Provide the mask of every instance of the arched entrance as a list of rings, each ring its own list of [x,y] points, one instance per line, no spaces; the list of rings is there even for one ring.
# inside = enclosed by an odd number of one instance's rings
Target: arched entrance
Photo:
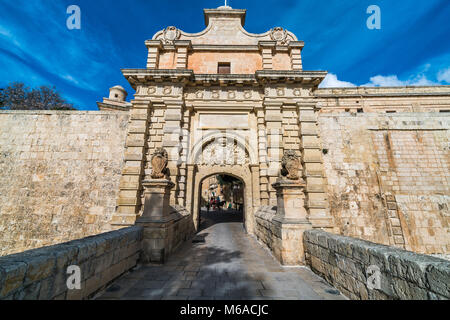
[[[241,223],[245,226],[245,187],[242,180],[233,176],[224,174],[215,174],[204,178],[200,183],[199,201],[200,207],[198,226],[199,232],[215,224],[222,223]]]
[[[252,174],[249,166],[197,166],[197,169],[194,175],[195,177],[193,182],[195,187],[193,207],[192,205],[193,220],[197,230],[199,230],[199,225],[202,202],[202,192],[201,194],[202,185],[205,179],[219,175],[229,176],[241,182],[243,190],[243,204],[242,209],[244,228],[249,233],[253,233],[254,221],[253,213],[254,213],[252,194]]]
[[[235,178],[242,182],[244,190],[244,205],[242,209],[244,217],[244,226],[246,231],[252,235],[254,232],[254,213],[260,205],[259,174],[259,167],[257,153],[244,137],[232,132],[225,132],[216,131],[212,132],[204,132],[191,149],[188,169],[187,184],[187,206],[192,214],[193,223],[197,231],[199,230],[199,215],[201,208],[201,186],[205,178],[217,175],[227,175]]]

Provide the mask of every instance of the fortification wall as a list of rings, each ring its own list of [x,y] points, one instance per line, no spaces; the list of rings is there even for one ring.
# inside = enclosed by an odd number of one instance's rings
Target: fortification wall
[[[324,151],[324,165],[331,212],[342,234],[383,244],[394,245],[417,252],[434,254],[450,252],[450,213],[450,138],[449,133],[450,115],[443,113],[404,113],[394,114],[341,113],[337,114],[320,114],[319,119],[320,134]]]
[[[127,127],[129,118],[128,113],[118,112],[87,112],[47,111],[43,112],[4,111],[0,113],[0,256],[97,234],[110,230],[109,221],[115,209],[123,161]]]

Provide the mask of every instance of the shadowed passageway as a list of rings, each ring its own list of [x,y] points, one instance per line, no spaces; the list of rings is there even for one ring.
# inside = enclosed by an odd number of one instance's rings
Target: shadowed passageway
[[[210,228],[216,224],[229,223],[235,223],[239,224],[240,223],[243,229],[243,212],[234,210],[209,210],[211,211],[202,210],[200,217],[199,234],[201,234],[203,230]]]
[[[295,268],[282,267],[260,243],[253,237],[245,233],[242,222],[242,214],[232,211],[212,211],[208,213],[202,212],[201,230],[194,240],[184,244],[171,256],[166,264],[161,266],[157,265],[139,266],[116,281],[104,292],[99,295],[98,299],[142,299],[157,300],[161,299],[184,300],[242,299],[256,300],[287,299],[291,300],[316,299],[345,299],[338,291],[331,287],[323,280],[308,269],[303,267]]]

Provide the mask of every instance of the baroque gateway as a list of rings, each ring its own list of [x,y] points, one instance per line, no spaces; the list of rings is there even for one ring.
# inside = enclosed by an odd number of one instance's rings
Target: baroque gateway
[[[280,26],[262,34],[252,34],[243,29],[247,11],[221,7],[204,10],[206,29],[192,35],[173,27],[167,27],[145,42],[148,52],[146,69],[122,69],[125,77],[136,91],[133,101],[126,102],[126,91],[120,86],[112,87],[109,98],[98,104],[100,112],[0,112],[1,181],[0,204],[1,253],[5,255],[116,230],[107,234],[107,249],[93,256],[107,255],[113,243],[126,255],[112,255],[108,265],[116,265],[110,281],[134,265],[139,256],[142,262],[165,262],[170,254],[198,231],[203,181],[215,175],[229,175],[241,181],[244,188],[244,224],[246,231],[266,245],[283,265],[308,265],[353,298],[365,298],[334,275],[339,265],[334,259],[339,256],[350,269],[354,258],[365,265],[376,255],[376,243],[391,246],[389,250],[407,253],[396,248],[424,254],[450,254],[449,215],[450,146],[449,137],[450,86],[423,87],[318,89],[327,72],[303,70],[302,59],[303,41]],[[102,278],[82,295],[87,296],[109,281]],[[448,298],[447,289],[439,287],[432,294]],[[381,292],[371,298],[392,298],[394,293]],[[363,239],[371,243],[341,236]]]

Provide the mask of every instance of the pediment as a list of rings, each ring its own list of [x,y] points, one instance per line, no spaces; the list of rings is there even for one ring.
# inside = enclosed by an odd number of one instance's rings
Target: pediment
[[[232,9],[229,7],[220,7],[216,9],[204,9],[206,29],[198,33],[187,33],[173,26],[168,27],[156,33],[151,40],[160,40],[165,44],[171,44],[176,40],[180,40],[191,41],[192,45],[257,45],[261,41],[276,41],[278,45],[286,45],[291,41],[297,41],[297,37],[292,33],[280,27],[274,28],[264,33],[258,34],[249,33],[244,28],[246,10]]]

